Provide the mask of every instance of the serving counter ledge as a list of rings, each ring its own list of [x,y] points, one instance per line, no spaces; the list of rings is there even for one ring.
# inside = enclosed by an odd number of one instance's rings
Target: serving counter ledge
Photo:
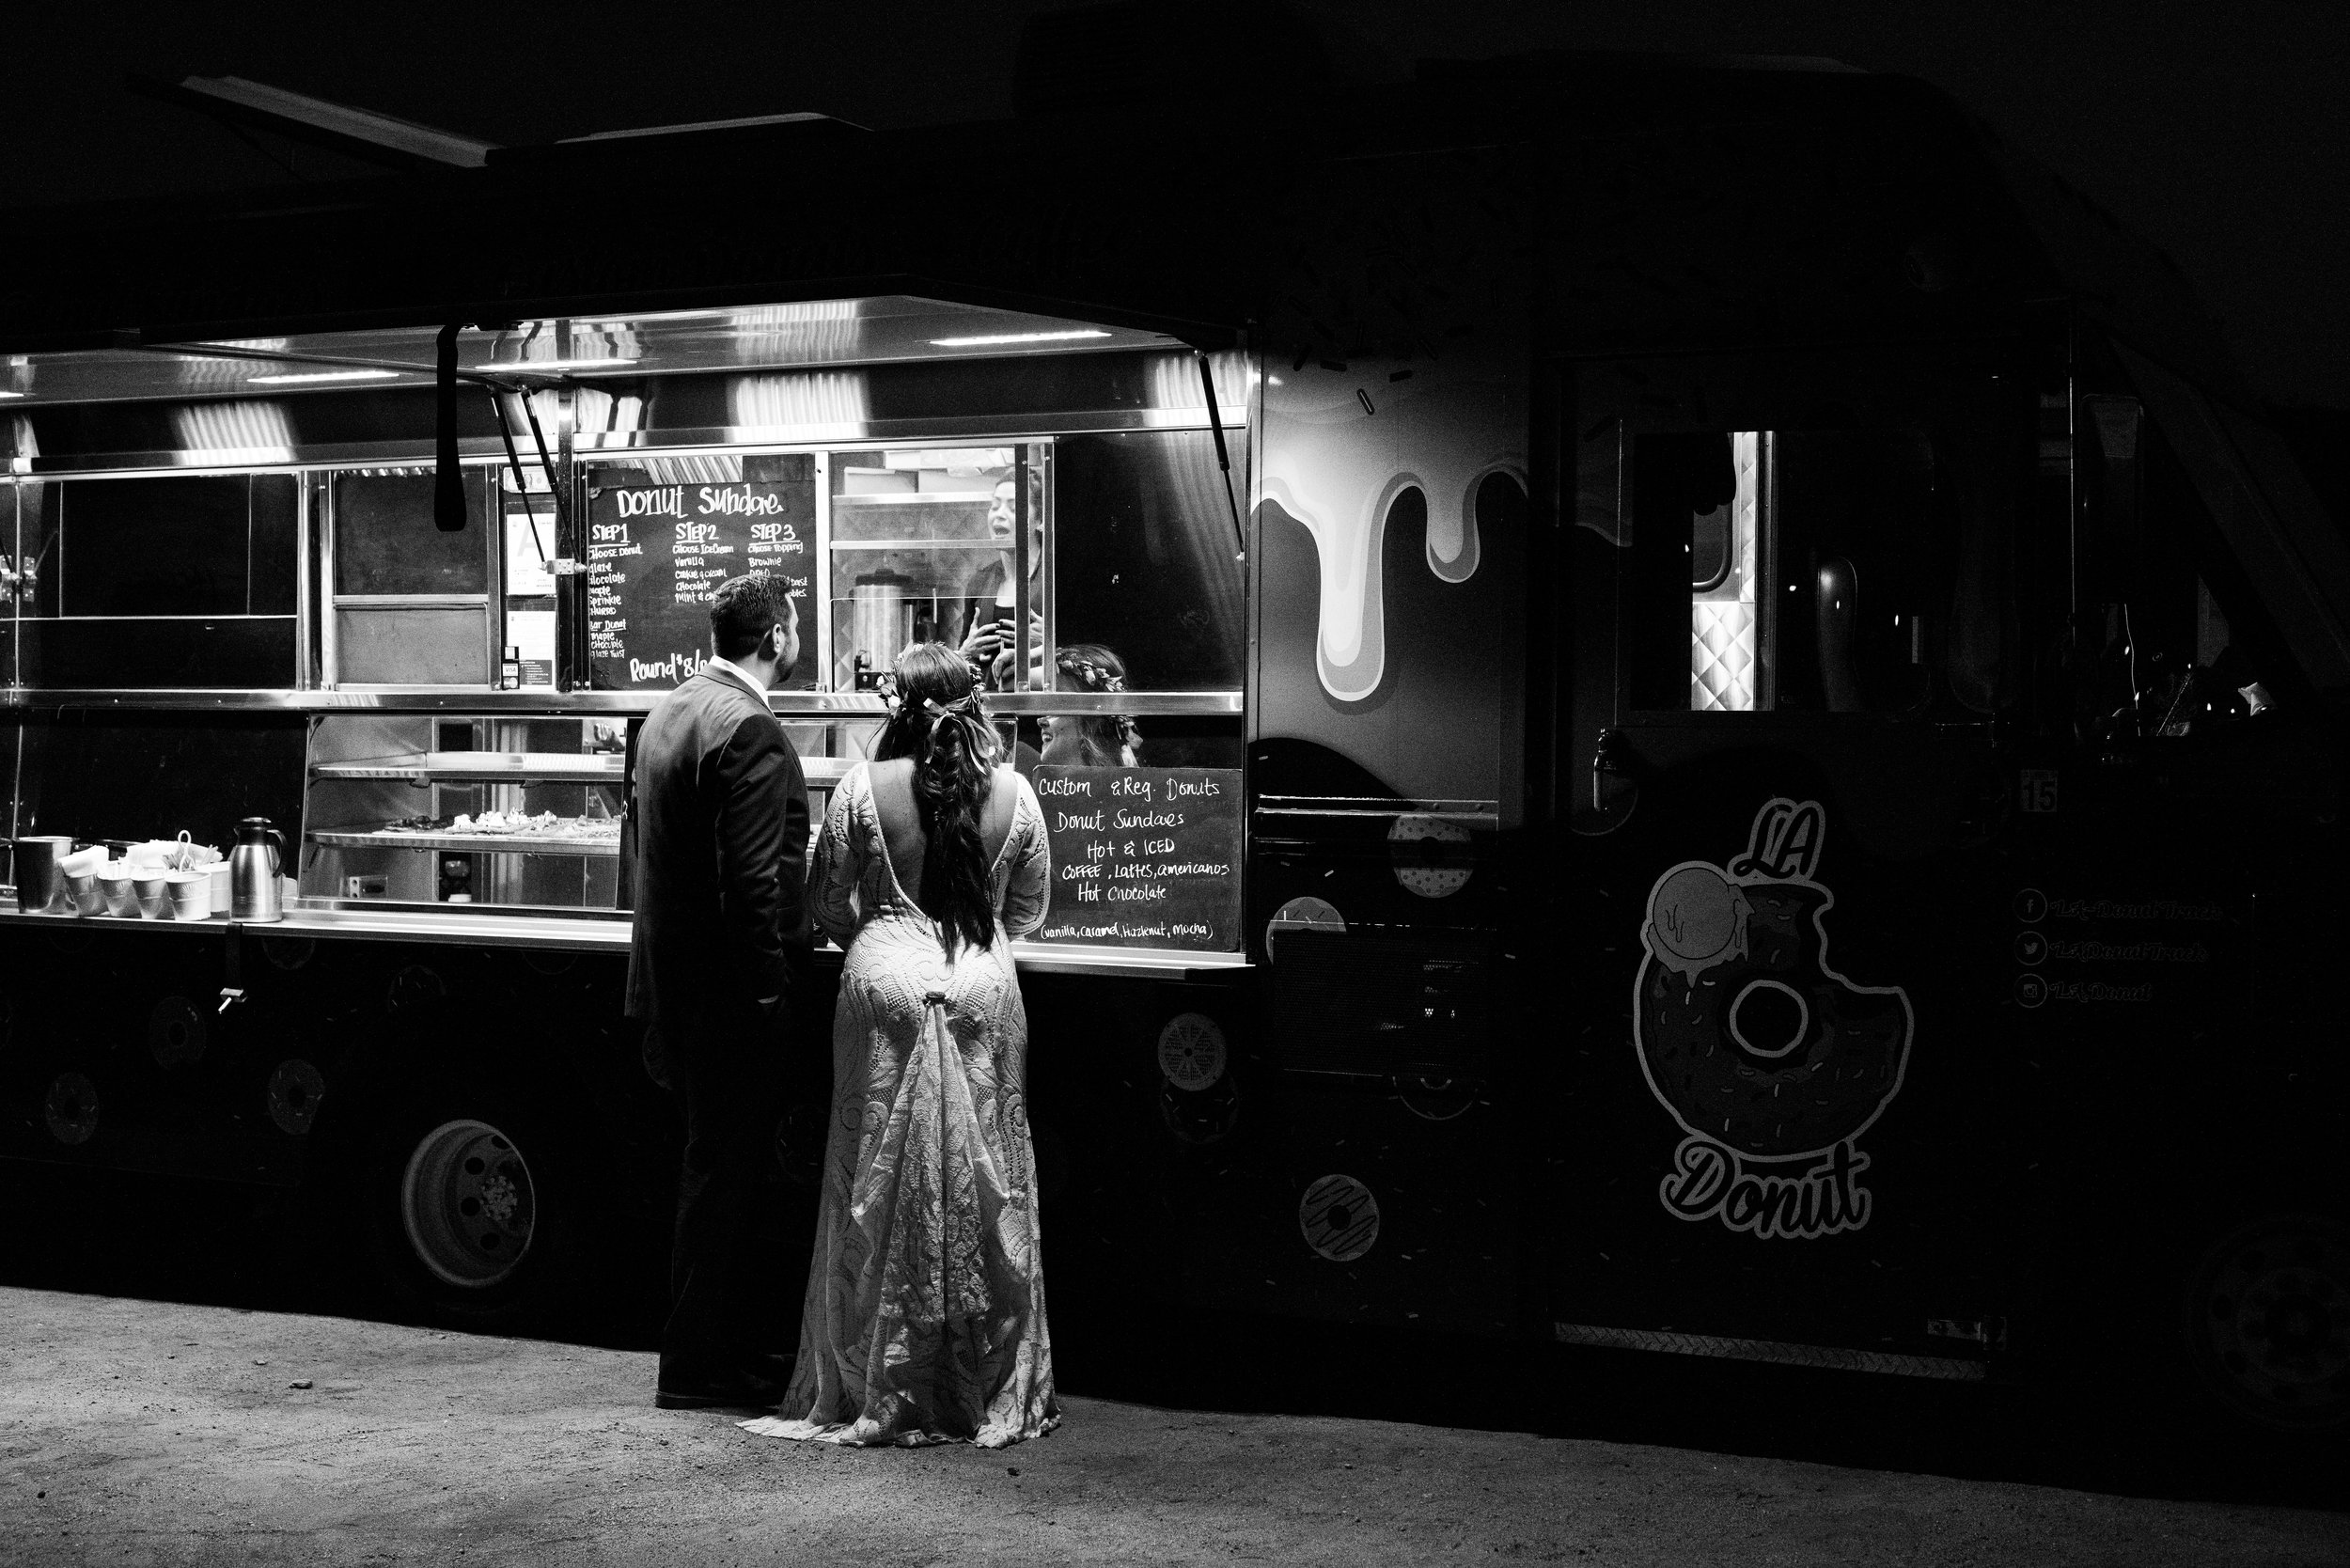
[[[143,932],[191,936],[237,931],[240,934],[324,936],[360,940],[429,941],[454,946],[624,953],[630,942],[630,917],[619,912],[553,915],[485,910],[370,908],[335,901],[290,901],[283,919],[259,924],[215,917],[202,922],[26,913],[15,908],[12,889],[1,888],[0,929],[41,927],[59,932]],[[1245,954],[1013,943],[1016,965],[1025,973],[1175,980],[1198,979],[1245,971],[1251,966]],[[817,950],[818,962],[837,963],[840,950],[828,946]]]

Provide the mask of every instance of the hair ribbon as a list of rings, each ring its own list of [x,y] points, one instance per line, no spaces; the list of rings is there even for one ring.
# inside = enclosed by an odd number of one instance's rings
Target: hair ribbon
[[[979,714],[978,691],[974,690],[953,702],[942,704],[932,698],[922,699],[922,711],[932,718],[925,745],[926,756],[936,749],[941,725],[952,723],[962,729],[967,750],[974,758],[984,761],[995,757],[997,744],[993,730]]]

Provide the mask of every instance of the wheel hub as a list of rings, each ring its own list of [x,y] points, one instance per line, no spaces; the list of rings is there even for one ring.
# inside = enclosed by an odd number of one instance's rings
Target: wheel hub
[[[439,1280],[467,1290],[489,1289],[512,1278],[531,1246],[536,1227],[536,1196],[528,1167],[518,1148],[499,1130],[479,1121],[462,1120],[444,1123],[421,1137],[403,1172],[400,1195],[404,1228],[415,1256]]]
[[[2322,1222],[2284,1219],[2246,1227],[2211,1250],[2198,1278],[2190,1307],[2195,1350],[2206,1381],[2226,1404],[2266,1425],[2307,1430],[2350,1422],[2350,1237]]]

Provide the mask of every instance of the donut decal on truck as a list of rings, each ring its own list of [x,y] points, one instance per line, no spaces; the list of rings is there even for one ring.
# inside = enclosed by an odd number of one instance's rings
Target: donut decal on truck
[[[1913,1032],[1912,1008],[1903,988],[1858,985],[1829,966],[1825,916],[1835,897],[1814,877],[1826,832],[1822,805],[1778,798],[1760,808],[1747,852],[1723,866],[1695,860],[1672,866],[1653,885],[1641,935],[1646,953],[1636,980],[1635,1044],[1649,1088],[1686,1134],[1658,1191],[1667,1212],[1687,1221],[1712,1219],[1757,1237],[1810,1238],[1860,1229],[1870,1218],[1873,1198],[1859,1179],[1871,1161],[1855,1144],[1901,1090]]]

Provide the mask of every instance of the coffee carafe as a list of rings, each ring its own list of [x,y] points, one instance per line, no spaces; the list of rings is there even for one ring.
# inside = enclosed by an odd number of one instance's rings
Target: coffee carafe
[[[283,838],[267,818],[256,816],[241,820],[237,828],[237,841],[229,855],[232,921],[267,922],[283,919],[280,876],[285,847]]]

